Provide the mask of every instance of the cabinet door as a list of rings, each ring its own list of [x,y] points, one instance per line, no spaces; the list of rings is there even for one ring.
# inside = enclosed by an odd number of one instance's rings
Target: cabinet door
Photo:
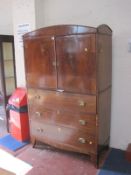
[[[54,37],[36,37],[38,38],[25,39],[24,43],[25,55],[26,76],[27,82],[27,86],[30,87],[39,88],[43,88],[56,89],[57,82],[56,81],[57,78],[56,73],[56,65],[55,46]]]
[[[62,89],[62,90],[71,92],[84,93],[95,94],[96,90],[96,56],[95,49],[96,51],[95,44],[95,36],[94,34],[91,34],[87,35],[74,35],[57,37],[56,40],[56,52],[57,58],[58,78],[58,89]]]

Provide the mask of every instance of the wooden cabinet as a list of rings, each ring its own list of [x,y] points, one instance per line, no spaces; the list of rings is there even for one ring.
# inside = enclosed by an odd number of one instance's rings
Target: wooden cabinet
[[[32,142],[40,141],[61,149],[83,153],[90,155],[92,160],[95,164],[97,163],[99,151],[105,146],[109,146],[110,130],[110,118],[111,96],[111,76],[112,54],[112,30],[106,25],[101,25],[97,28],[77,25],[59,25],[57,26],[52,26],[40,29],[37,30],[24,35],[24,45],[25,59],[26,75],[28,95],[28,102],[30,122],[31,138]]]

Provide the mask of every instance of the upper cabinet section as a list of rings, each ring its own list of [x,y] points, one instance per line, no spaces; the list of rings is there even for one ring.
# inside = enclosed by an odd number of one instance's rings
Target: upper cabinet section
[[[99,86],[97,86],[98,82],[96,80],[98,75],[101,70],[96,66],[98,62],[99,56],[99,46],[98,46],[101,36],[107,35],[111,35],[112,31],[108,26],[102,25],[97,28],[75,25],[60,25],[58,26],[53,26],[44,28],[28,33],[24,35],[24,43],[25,59],[26,73],[27,87],[34,88],[39,88],[53,90],[63,91],[68,92],[88,94],[96,94],[97,90],[99,90]],[[101,85],[101,90],[103,90],[104,85]],[[104,55],[102,59],[105,59]]]
[[[94,34],[84,35],[72,35],[66,36],[56,37],[56,48],[57,62],[58,82],[58,89],[61,89],[68,92],[83,93],[95,93],[96,91],[96,67],[95,40],[95,36]]]
[[[25,41],[25,45],[24,43],[25,49],[25,58],[26,72],[27,86],[37,88],[35,87],[43,88],[56,89],[57,87],[57,79],[56,66],[55,47],[55,42],[54,37],[36,37],[30,39],[26,39]]]

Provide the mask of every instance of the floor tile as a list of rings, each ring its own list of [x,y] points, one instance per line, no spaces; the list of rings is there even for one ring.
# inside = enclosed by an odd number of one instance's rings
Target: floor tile
[[[18,156],[20,159],[25,161],[33,166],[33,169],[27,174],[30,175],[73,175],[96,175],[97,171],[97,170],[94,166],[89,160],[88,156],[72,153],[61,151],[60,151],[53,149],[54,150],[47,149],[43,149],[33,148],[30,146],[23,152],[21,152]]]

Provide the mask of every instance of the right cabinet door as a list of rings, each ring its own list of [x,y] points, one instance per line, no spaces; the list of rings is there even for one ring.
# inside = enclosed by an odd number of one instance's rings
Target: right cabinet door
[[[95,94],[96,92],[96,51],[95,36],[94,34],[90,34],[88,35],[73,35],[56,37],[56,45],[57,65],[57,69],[58,73],[57,75],[58,85],[57,83],[58,89],[60,89],[68,92],[81,93]]]

